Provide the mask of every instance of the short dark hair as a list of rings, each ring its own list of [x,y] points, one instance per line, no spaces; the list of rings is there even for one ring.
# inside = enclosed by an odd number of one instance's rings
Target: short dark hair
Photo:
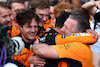
[[[31,1],[29,0],[23,0],[26,1]]]
[[[28,6],[28,9],[38,8],[41,9],[49,8],[50,6],[49,0],[34,0],[30,1],[30,2]]]
[[[24,4],[24,0],[9,0],[7,3],[10,9],[12,8],[12,3],[16,2],[19,3]],[[20,6],[19,5],[19,7],[20,7]]]
[[[50,6],[54,6],[58,4],[60,2],[58,1],[57,1],[53,0],[55,1],[50,1]]]
[[[60,15],[61,16],[59,16],[56,18],[56,22],[55,27],[57,27],[62,28],[64,23],[71,13],[70,12],[62,11]]]
[[[9,8],[6,2],[0,2],[0,7],[7,8]]]
[[[40,21],[39,17],[37,16],[39,15],[37,15],[33,12],[30,10],[26,10],[22,12],[17,14],[16,19],[18,23],[22,28],[24,24],[29,23],[30,24],[33,18],[34,19],[39,23]]]
[[[85,29],[90,29],[90,24],[88,19],[84,16],[80,14],[73,14],[69,15],[69,18],[76,20],[78,22],[75,30],[78,32],[80,31],[85,32],[87,30]]]

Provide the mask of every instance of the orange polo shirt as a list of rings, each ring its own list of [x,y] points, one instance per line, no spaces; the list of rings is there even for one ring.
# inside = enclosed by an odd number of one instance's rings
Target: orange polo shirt
[[[57,51],[59,58],[67,58],[72,59],[78,61],[82,63],[82,67],[92,67],[92,54],[90,48],[89,50],[89,45],[85,44],[88,43],[95,43],[95,39],[92,38],[92,34],[82,33],[78,33],[74,34],[70,34],[66,36],[62,36],[61,34],[58,34],[55,39],[55,41],[57,45],[53,45],[52,47]],[[67,63],[64,61],[60,61],[58,65],[58,67],[67,67]]]

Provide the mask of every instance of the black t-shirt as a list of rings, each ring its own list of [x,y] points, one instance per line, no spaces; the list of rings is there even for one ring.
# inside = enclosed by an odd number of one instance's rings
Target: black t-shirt
[[[49,45],[55,45],[55,36],[59,33],[54,30],[55,29],[49,28],[49,30],[45,32],[45,33],[38,37],[39,43],[45,43]]]
[[[38,36],[39,43],[45,43],[49,45],[55,45],[55,37],[58,33],[58,32],[51,28],[49,28],[46,32],[39,37]],[[58,59],[51,59],[45,58],[46,63],[44,67],[57,67],[58,65],[58,61],[59,63]]]

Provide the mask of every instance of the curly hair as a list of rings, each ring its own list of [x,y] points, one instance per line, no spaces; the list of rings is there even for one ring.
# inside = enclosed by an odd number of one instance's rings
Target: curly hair
[[[62,2],[58,3],[58,4],[54,6],[54,14],[56,19],[60,14],[60,12],[66,10],[67,9],[71,9],[71,10],[75,8],[76,7],[71,4],[67,2]]]

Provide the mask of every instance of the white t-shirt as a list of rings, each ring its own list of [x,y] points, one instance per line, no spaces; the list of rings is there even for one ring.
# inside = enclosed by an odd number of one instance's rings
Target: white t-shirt
[[[91,48],[91,51],[96,53],[100,53],[100,28],[99,28],[95,30],[98,34],[99,38],[97,42],[95,44],[91,45],[90,50]]]

